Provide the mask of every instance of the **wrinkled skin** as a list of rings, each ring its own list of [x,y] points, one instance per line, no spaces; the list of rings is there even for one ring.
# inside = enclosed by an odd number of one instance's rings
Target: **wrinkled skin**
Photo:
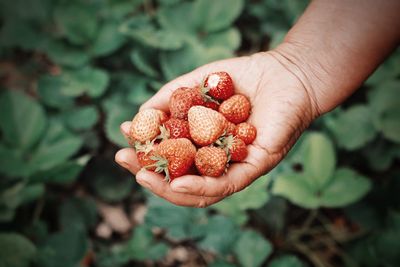
[[[256,179],[276,166],[284,157],[304,130],[320,113],[319,109],[311,90],[305,86],[301,78],[293,71],[296,67],[283,59],[279,52],[273,51],[255,54],[249,57],[242,57],[219,61],[203,66],[168,83],[155,95],[140,108],[152,108],[168,110],[168,100],[173,90],[183,86],[194,86],[200,83],[208,73],[219,71],[225,71],[230,74],[234,82],[236,93],[244,94],[249,98],[252,104],[252,112],[248,121],[257,128],[257,137],[253,143],[248,146],[249,155],[244,162],[232,164],[225,175],[218,178],[187,175],[178,178],[169,183],[164,181],[162,175],[140,169],[136,156],[132,148],[126,148],[119,151],[116,155],[116,161],[135,175],[137,182],[157,195],[177,205],[186,206],[205,207],[217,202],[230,195],[243,189],[249,185]],[[121,132],[126,136],[131,122],[126,122],[121,125]]]

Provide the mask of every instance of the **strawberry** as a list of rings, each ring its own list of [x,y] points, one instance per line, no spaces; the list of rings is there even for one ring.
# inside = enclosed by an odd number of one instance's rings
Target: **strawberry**
[[[231,135],[226,135],[228,136],[223,136],[216,141],[216,145],[220,148],[223,149],[228,156],[228,160],[230,161],[234,161],[238,162],[244,160],[247,156],[248,153],[246,145],[243,140],[240,139]]]
[[[138,141],[135,145],[135,148],[138,161],[141,167],[143,167],[149,170],[154,171],[156,169],[154,165],[156,161],[151,158],[155,156],[154,152],[158,144],[154,144],[153,142],[148,141],[144,144],[140,144]]]
[[[251,106],[250,102],[247,97],[243,95],[237,94],[222,102],[219,108],[219,112],[224,115],[226,119],[233,123],[237,124],[243,122],[247,120],[250,114]]]
[[[234,93],[234,89],[233,82],[230,76],[227,72],[216,72],[208,75],[205,79],[203,85],[203,93],[205,93],[214,98],[220,100],[225,100],[232,96]]]
[[[203,105],[205,107],[218,111],[219,107],[219,104],[216,102],[212,101],[208,101],[206,100]]]
[[[200,173],[202,175],[216,177],[221,176],[225,171],[227,167],[228,158],[224,150],[220,148],[214,147],[201,147],[197,152],[195,158],[195,163],[196,167]]]
[[[229,157],[231,161],[239,162],[244,160],[247,157],[248,153],[246,145],[244,141],[238,138],[233,138],[233,141],[228,145],[229,153]]]
[[[238,124],[235,129],[234,134],[237,137],[241,139],[245,142],[246,145],[253,143],[254,139],[255,140],[257,133],[257,131],[255,127],[249,123],[245,122]]]
[[[235,135],[236,125],[234,123],[227,121],[226,125],[225,134],[226,135]]]
[[[191,139],[189,129],[189,125],[188,121],[174,118],[170,118],[169,120],[164,123],[165,130],[161,130],[162,134],[164,132],[166,136],[162,139],[166,139],[170,138],[172,139],[183,138]]]
[[[133,118],[130,129],[129,137],[131,143],[138,141],[142,143],[144,142],[153,140],[160,132],[160,114],[158,110],[154,109],[147,109],[141,111]]]
[[[156,156],[151,158],[156,161],[155,165],[157,169],[155,171],[160,173],[164,171],[166,175],[166,180],[170,181],[180,176],[187,174],[193,164],[196,153],[196,148],[191,142],[191,141],[185,138],[180,138],[176,139],[170,139],[164,140],[156,147],[155,152]]]
[[[202,146],[206,146],[211,144],[215,142],[224,132],[226,123],[226,119],[218,112],[208,108],[201,106],[195,106],[189,109],[188,115],[189,127],[191,138],[197,145]]]
[[[157,110],[158,113],[160,118],[160,122],[161,124],[167,121],[169,118],[167,113],[161,110]]]
[[[200,91],[196,88],[181,87],[174,91],[169,101],[169,108],[171,113],[171,117],[181,119],[187,119],[187,115],[190,108],[197,105],[203,105],[204,101]]]

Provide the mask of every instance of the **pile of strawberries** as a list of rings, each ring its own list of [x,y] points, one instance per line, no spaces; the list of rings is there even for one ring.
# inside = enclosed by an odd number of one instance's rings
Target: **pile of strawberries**
[[[251,144],[256,137],[256,127],[246,122],[251,112],[251,104],[246,96],[239,94],[234,94],[234,87],[233,82],[229,74],[225,72],[210,73],[201,85],[194,88],[182,87],[175,90],[169,100],[169,106],[170,114],[154,109],[141,110],[132,120],[129,136],[130,144],[134,146],[140,165],[146,169],[160,173],[165,173],[166,179],[170,181],[175,178],[187,174],[197,174],[215,177],[221,176],[227,169],[230,162],[239,162],[244,160],[248,153],[246,145]]]

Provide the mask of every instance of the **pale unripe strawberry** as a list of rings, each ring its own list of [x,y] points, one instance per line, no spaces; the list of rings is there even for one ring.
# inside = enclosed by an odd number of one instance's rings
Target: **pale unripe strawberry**
[[[201,146],[205,146],[209,145],[213,143],[224,133],[226,126],[226,120],[221,114],[214,110],[201,106],[195,106],[190,109],[188,114],[189,128],[192,139],[197,145]]]

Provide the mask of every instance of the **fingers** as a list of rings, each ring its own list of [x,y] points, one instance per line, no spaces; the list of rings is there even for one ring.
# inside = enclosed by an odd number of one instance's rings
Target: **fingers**
[[[132,148],[125,148],[118,151],[115,156],[115,161],[121,166],[128,170],[132,173],[135,174],[139,171],[141,167],[137,159],[135,150]]]
[[[155,194],[161,197],[174,204],[182,206],[195,207],[203,208],[220,201],[223,197],[208,197],[189,195],[172,191],[169,183],[164,180],[164,176],[156,173],[141,169],[136,175],[136,181],[141,185],[146,188],[150,190]]]
[[[268,157],[266,156],[267,152],[250,144],[249,149],[249,155],[245,163],[235,163],[231,165],[227,173],[220,177],[215,178],[215,177],[188,175],[180,177],[171,182],[171,189],[175,192],[208,197],[226,197],[245,188],[257,178],[268,170],[258,167],[261,166],[274,166],[274,162],[279,161],[279,156],[271,155]],[[259,162],[262,160],[267,159],[268,162]]]

